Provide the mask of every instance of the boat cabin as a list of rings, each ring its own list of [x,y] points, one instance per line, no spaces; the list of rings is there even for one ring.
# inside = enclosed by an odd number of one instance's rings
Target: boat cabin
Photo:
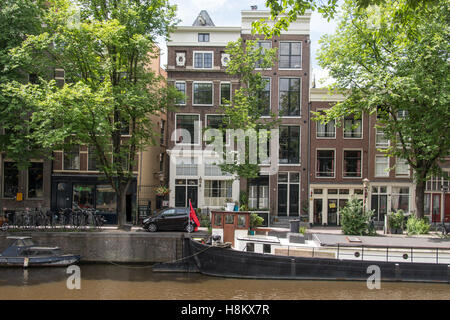
[[[59,254],[60,249],[57,247],[43,247],[35,246],[33,242],[31,237],[7,237],[7,239],[14,240],[11,245],[2,252],[1,256],[7,257],[32,256],[50,256],[54,255]]]
[[[220,236],[223,242],[230,242],[234,248],[236,240],[236,238],[246,236],[248,232],[250,225],[250,212],[242,211],[212,211],[212,236]]]

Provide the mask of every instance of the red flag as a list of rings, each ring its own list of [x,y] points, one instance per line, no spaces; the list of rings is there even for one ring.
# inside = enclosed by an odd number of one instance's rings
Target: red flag
[[[192,206],[191,200],[189,199],[190,210],[190,214],[189,215],[190,221],[192,220],[194,221],[196,225],[194,231],[198,231],[198,228],[200,225],[199,221],[196,215],[195,211]]]

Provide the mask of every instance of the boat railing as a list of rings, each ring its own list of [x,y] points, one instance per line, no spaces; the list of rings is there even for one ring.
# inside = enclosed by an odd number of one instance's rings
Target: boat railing
[[[276,255],[292,256],[297,257],[326,258],[331,258],[343,260],[375,261],[386,262],[399,262],[422,263],[450,264],[450,248],[412,247],[382,246],[359,245],[343,246],[339,244],[335,246],[322,246],[318,247],[308,246],[273,246],[272,253]]]

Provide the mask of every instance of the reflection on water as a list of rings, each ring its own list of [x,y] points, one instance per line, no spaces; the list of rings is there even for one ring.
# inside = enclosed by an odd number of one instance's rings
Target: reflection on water
[[[146,299],[154,300],[161,299],[167,300],[177,299],[212,299],[216,300],[235,299],[264,300],[293,299],[297,300],[306,299],[450,299],[450,285],[446,284],[411,283],[393,283],[381,282],[381,290],[369,290],[365,282],[357,281],[352,282],[334,281],[251,280],[235,279],[229,279],[205,276],[198,274],[174,273],[153,273],[150,267],[129,267],[110,265],[81,265],[81,290],[69,290],[66,286],[68,275],[65,268],[40,268],[23,270],[18,268],[0,268],[0,300],[13,299]]]

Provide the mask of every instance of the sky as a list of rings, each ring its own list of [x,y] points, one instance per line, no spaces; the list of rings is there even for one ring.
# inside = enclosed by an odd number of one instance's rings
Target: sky
[[[169,3],[177,5],[177,17],[182,21],[177,25],[184,26],[191,26],[194,21],[201,10],[206,10],[216,26],[240,26],[241,22],[241,17],[240,12],[243,10],[250,10],[250,6],[254,5],[258,6],[258,10],[269,10],[265,6],[265,0],[174,0],[170,0]],[[316,60],[316,53],[319,48],[318,42],[321,36],[325,34],[333,34],[336,27],[335,21],[328,22],[319,14],[314,12],[311,17],[311,26],[310,30],[311,42],[311,54],[312,72],[315,77],[318,87],[320,79],[328,79],[328,73],[320,68]],[[161,63],[164,68],[167,63],[167,48],[164,40],[160,39],[159,43],[161,50]],[[330,81],[325,81],[322,85],[326,84]]]

